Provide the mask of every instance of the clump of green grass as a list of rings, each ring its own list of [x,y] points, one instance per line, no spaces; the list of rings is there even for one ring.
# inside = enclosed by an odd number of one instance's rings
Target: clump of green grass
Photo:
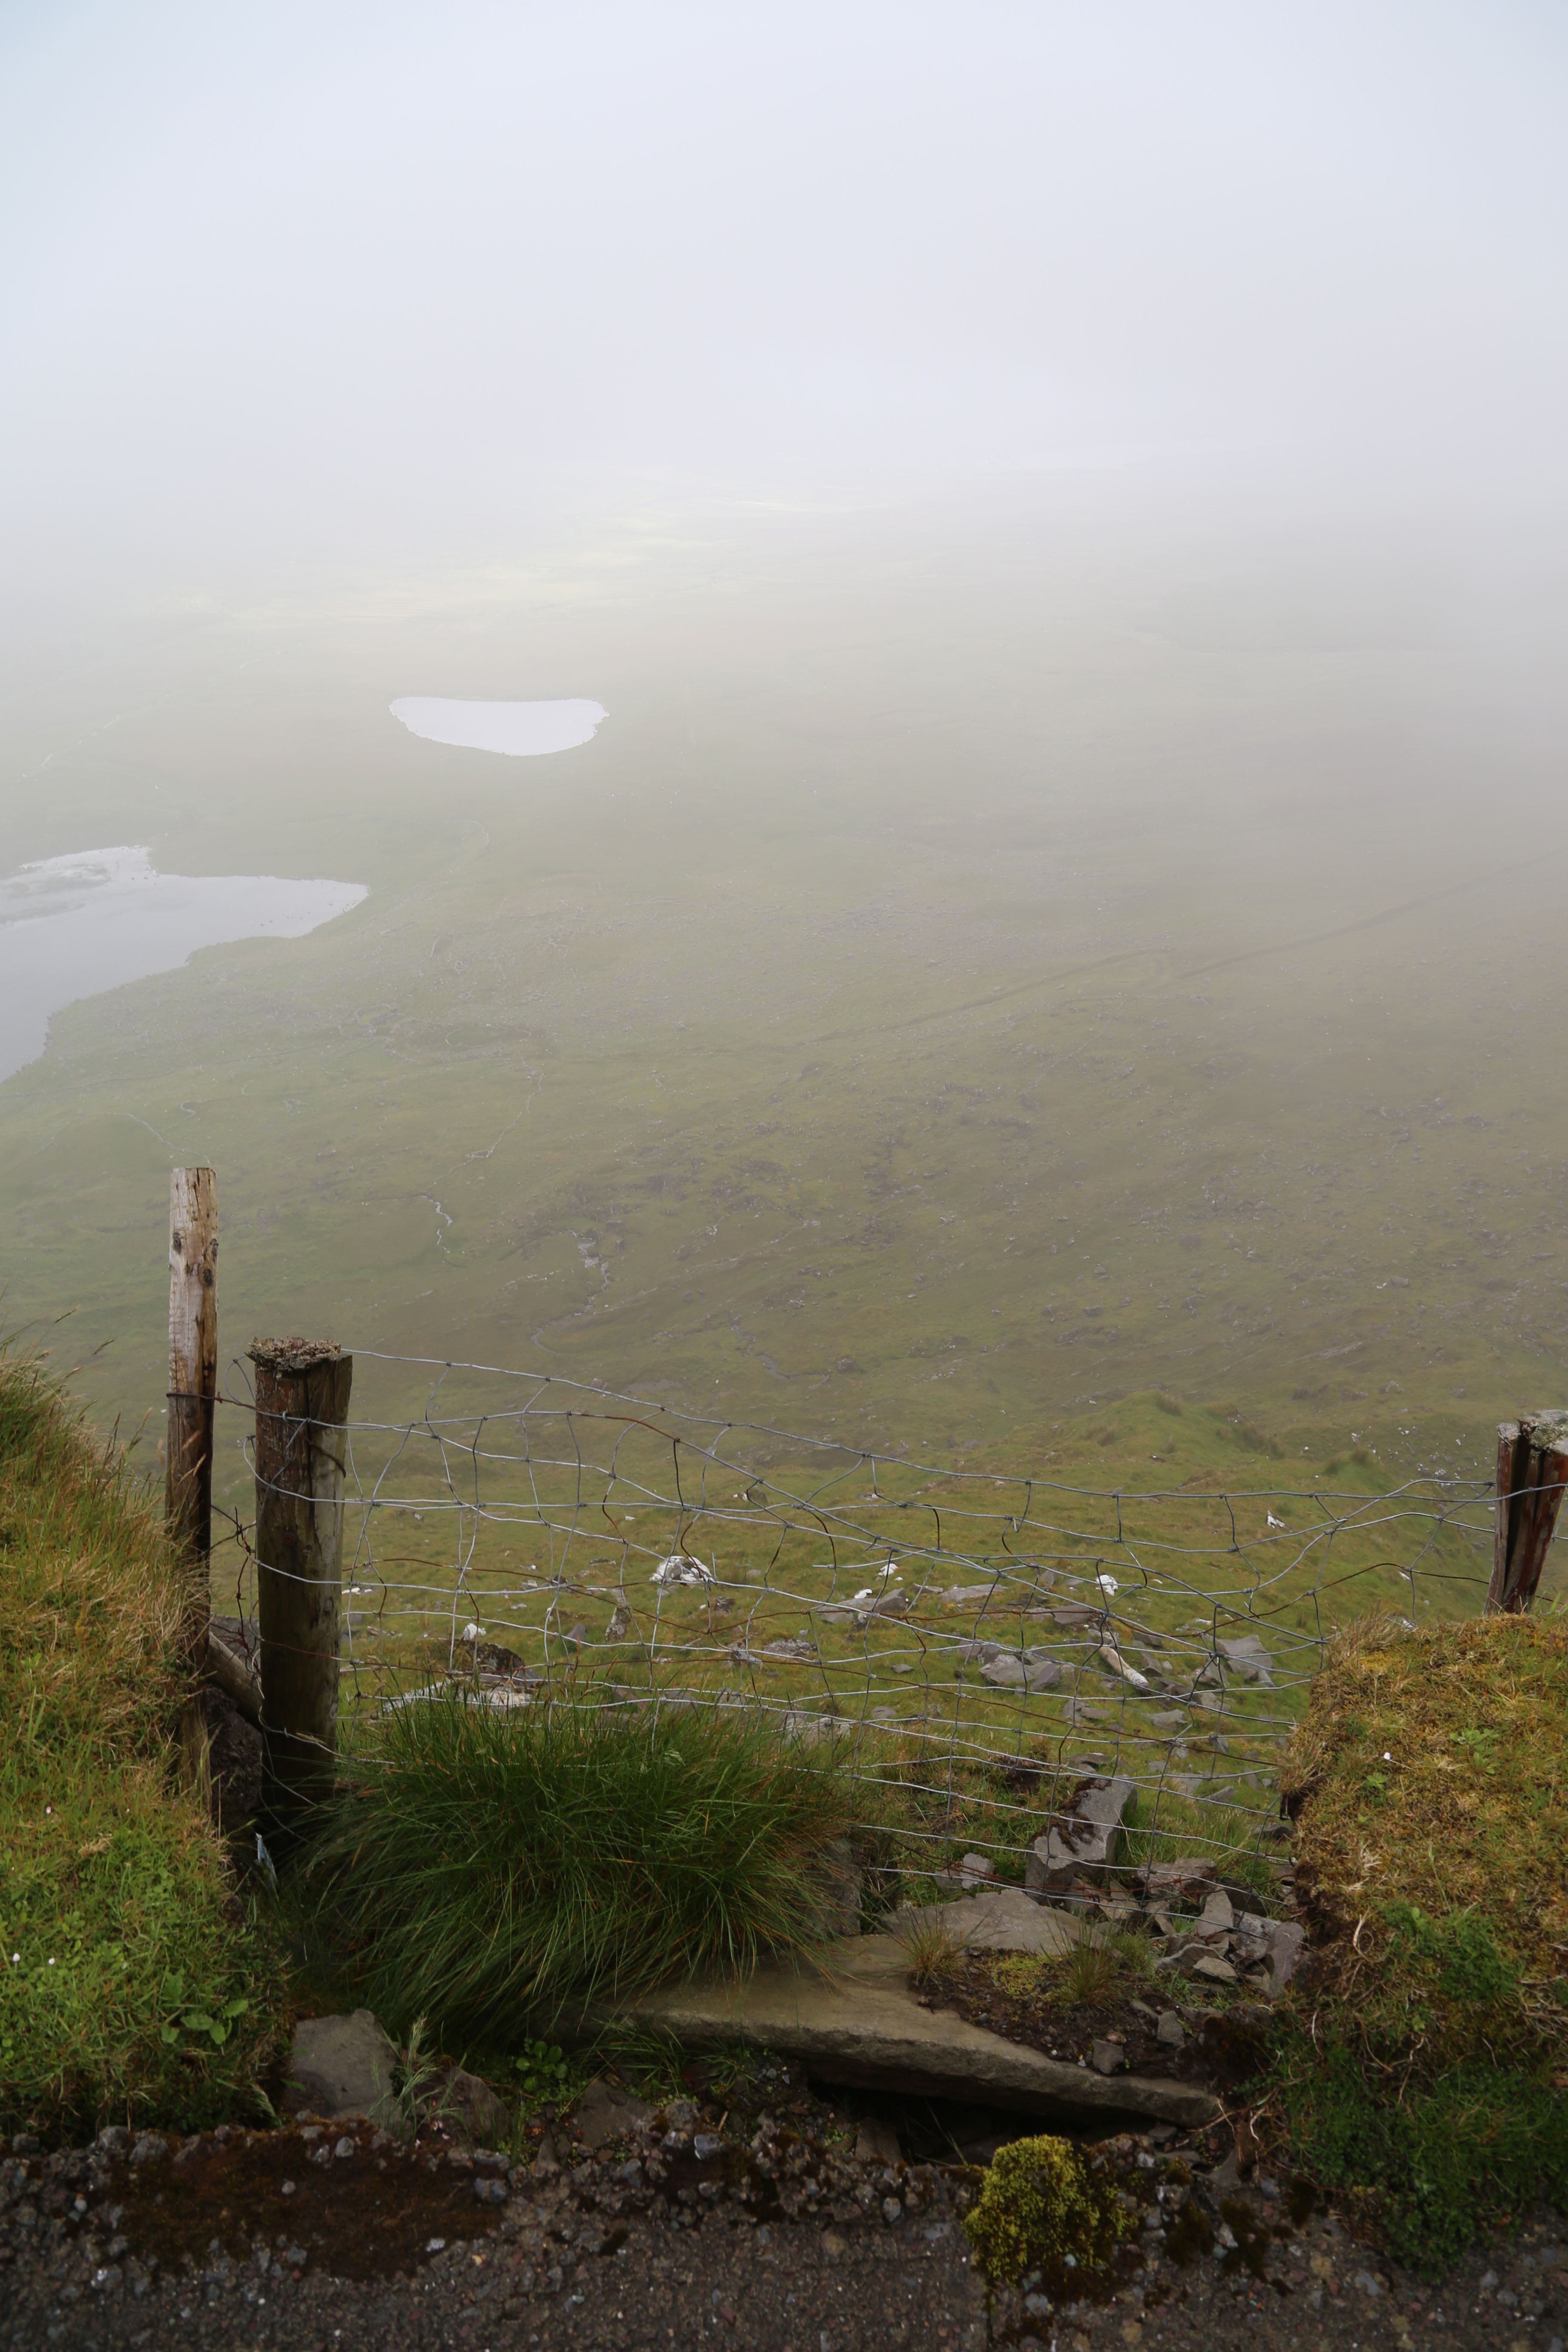
[[[924,1990],[942,1982],[956,1963],[963,1949],[962,1939],[954,1931],[957,1922],[951,1923],[939,1914],[932,1917],[929,1910],[900,1931],[909,1965],[910,1982],[918,1990]]]
[[[1568,1627],[1552,1618],[1496,1617],[1409,1633],[1391,1621],[1373,1621],[1337,1639],[1313,1689],[1285,1775],[1295,1809],[1298,1883],[1310,1893],[1315,1953],[1300,1998],[1317,2020],[1316,2042],[1296,2023],[1276,2038],[1273,2092],[1298,2164],[1323,2181],[1366,2194],[1399,2258],[1435,2271],[1459,2253],[1477,2228],[1542,2192],[1561,2201],[1568,2189],[1568,2115],[1560,2091],[1568,2041],[1568,1875],[1563,1779],[1568,1754]]]
[[[824,1898],[823,1849],[844,1833],[850,1813],[847,1782],[831,1761],[806,1758],[751,1716],[695,1710],[654,1717],[546,1705],[501,1716],[442,1700],[406,1707],[381,1718],[365,1750],[344,1773],[303,1865],[354,1994],[395,2025],[424,2014],[441,2035],[505,2048],[585,2003],[628,1999],[672,1977],[710,1965],[746,1973],[765,1955],[823,1949],[835,1925]]]
[[[1138,1990],[1152,1973],[1152,1951],[1146,1937],[1135,1932],[1097,1927],[1087,1929],[1065,1954],[1011,1955],[986,1963],[988,1972],[1001,1990],[1016,1999],[1033,2000],[1054,2009],[1076,2010],[1099,2008]]]
[[[58,2139],[111,2120],[187,2128],[260,2108],[259,2084],[276,2043],[282,1996],[281,1965],[268,1938],[246,1924],[218,1843],[198,1801],[174,1785],[174,1729],[184,1696],[174,1647],[180,1610],[178,1581],[153,1500],[132,1484],[119,1448],[96,1446],[37,1362],[0,1355],[0,2132],[27,2128]]]
[[[1166,1862],[1194,1855],[1214,1861],[1218,1878],[1250,1890],[1262,1910],[1272,1906],[1274,1878],[1268,1853],[1260,1843],[1260,1831],[1271,1824],[1271,1818],[1233,1807],[1202,1803],[1170,1791],[1137,1790],[1125,1817],[1117,1862],[1124,1874],[1149,1861]]]

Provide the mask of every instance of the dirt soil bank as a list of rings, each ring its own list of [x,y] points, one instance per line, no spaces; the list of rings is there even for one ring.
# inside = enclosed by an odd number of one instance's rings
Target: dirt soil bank
[[[662,2116],[641,2137],[568,2169],[394,2144],[367,2126],[207,2136],[173,2147],[131,2143],[0,2161],[0,2346],[19,2347],[232,2347],[256,2352],[449,2346],[497,2352],[707,2345],[780,2352],[869,2352],[882,2347],[973,2352],[991,2343],[1067,2352],[1275,2345],[1330,2352],[1429,2347],[1560,2352],[1568,2297],[1552,2216],[1531,2216],[1513,2242],[1482,2250],[1436,2289],[1397,2272],[1331,2212],[1268,2178],[1242,2186],[1215,2144],[1123,2137],[1113,2152],[1139,2224],[1110,2274],[1080,2294],[1071,2275],[991,2296],[971,2266],[960,2215],[980,2176],[969,2168],[859,2162],[773,2125],[744,2141],[664,2128]]]

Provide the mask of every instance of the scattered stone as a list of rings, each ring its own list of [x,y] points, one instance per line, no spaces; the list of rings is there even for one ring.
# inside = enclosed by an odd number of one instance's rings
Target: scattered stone
[[[941,1596],[943,1605],[953,1608],[981,1610],[1005,1589],[1001,1579],[991,1583],[963,1587],[954,1586],[946,1590]]]
[[[1016,1887],[999,1887],[986,1894],[985,1901],[948,1906],[901,1906],[894,1917],[894,1933],[903,1939],[923,1928],[938,1927],[950,1937],[954,1948],[1052,1956],[1065,1955],[1080,1937],[1079,1922],[1070,1915],[1047,1907]]]
[[[1222,1888],[1215,1887],[1207,1896],[1195,1931],[1199,1936],[1209,1939],[1228,1936],[1235,1926],[1235,1915],[1228,1896]]]
[[[510,2134],[512,2119],[510,2111],[496,2092],[484,2080],[456,2065],[443,2073],[426,2112],[458,2131],[469,2147],[489,2147]]]
[[[902,2152],[896,2126],[879,2119],[862,2119],[858,2127],[855,2152],[856,2160],[865,2163],[897,2164],[902,2162]]]
[[[378,2021],[367,2009],[350,2014],[300,2021],[295,2031],[285,2109],[294,2113],[309,2112],[330,2118],[360,2113],[392,2132],[408,2128],[395,2094],[396,2051]]]
[[[1116,1860],[1123,1819],[1134,1797],[1135,1784],[1130,1776],[1095,1777],[1078,1792],[1068,1812],[1029,1847],[1026,1868],[1026,1887],[1030,1892],[1045,1894],[1064,1890],[1079,1875],[1107,1877]]]
[[[819,1655],[818,1646],[806,1636],[803,1634],[791,1637],[783,1637],[766,1643],[761,1654],[766,1659],[806,1661],[816,1660]]]
[[[1216,1875],[1216,1864],[1211,1858],[1182,1857],[1167,1862],[1148,1862],[1138,1866],[1132,1873],[1134,1883],[1152,1906],[1184,1899],[1194,1899],[1205,1891]]]
[[[981,1668],[982,1676],[987,1683],[998,1687],[1018,1687],[1033,1693],[1053,1689],[1060,1684],[1063,1675],[1062,1665],[1055,1659],[1038,1658],[1032,1662],[1026,1656],[1005,1653],[984,1662]]]
[[[897,1619],[906,1614],[910,1604],[909,1595],[903,1591],[887,1594],[857,1612],[862,1622],[872,1618]]]
[[[1190,1974],[1194,1978],[1215,1982],[1233,1983],[1237,1981],[1237,1970],[1227,1959],[1212,1951],[1205,1951],[1191,1964]]]
[[[1305,1930],[1300,1923],[1289,1921],[1268,1922],[1268,1958],[1273,1994],[1277,1997],[1290,1982],[1300,1959],[1305,1939]]]
[[[1125,2052],[1120,2041],[1107,2037],[1094,2039],[1091,2045],[1091,2063],[1096,2072],[1101,2075],[1110,2076],[1122,2071],[1127,2063]]]
[[[1160,2043],[1173,2049],[1184,2047],[1186,2038],[1185,2029],[1178,2011],[1172,2010],[1163,2013],[1156,2028],[1156,2039]]]
[[[132,2148],[129,2160],[132,2166],[140,2167],[157,2160],[167,2153],[168,2143],[163,2137],[152,2132],[143,2132],[138,2136]]]
[[[958,1867],[959,1877],[974,1888],[995,1880],[996,1864],[991,1856],[971,1852],[961,1858]]]
[[[1100,1622],[1104,1612],[1100,1607],[1085,1603],[1069,1603],[1054,1608],[1050,1613],[1056,1623],[1066,1628],[1077,1628]]]
[[[858,1935],[860,1931],[864,1883],[863,1874],[857,1863],[847,1838],[832,1841],[820,1851],[819,1861],[825,1881],[825,1906],[829,1916],[827,1924],[831,1931],[845,1935]]]
[[[1140,1695],[1149,1695],[1151,1688],[1148,1679],[1142,1672],[1127,1664],[1113,1642],[1107,1640],[1100,1644],[1095,1654],[1106,1670],[1126,1681],[1131,1690]]]
[[[1258,1633],[1252,1633],[1238,1637],[1219,1639],[1215,1645],[1226,1668],[1240,1678],[1262,1687],[1274,1688],[1271,1672],[1272,1660]]]

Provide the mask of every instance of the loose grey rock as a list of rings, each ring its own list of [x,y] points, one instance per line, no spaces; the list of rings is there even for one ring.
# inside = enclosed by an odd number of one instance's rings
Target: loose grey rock
[[[1229,1898],[1223,1889],[1215,1887],[1206,1898],[1195,1932],[1206,1938],[1228,1936],[1235,1924],[1235,1915]]]
[[[1189,1973],[1194,1978],[1215,1982],[1233,1983],[1237,1981],[1237,1970],[1227,1959],[1212,1951],[1205,1951],[1193,1961]]]
[[[1273,1993],[1277,1996],[1290,1983],[1300,1961],[1305,1942],[1305,1930],[1300,1923],[1288,1921],[1269,1922],[1268,1955]]]
[[[489,2147],[510,2135],[512,2119],[510,2110],[487,2082],[460,2067],[450,2067],[438,2077],[431,2096],[425,2104],[426,2114],[458,2130],[465,2143],[471,2147]]]
[[[879,2119],[863,2119],[858,2126],[855,2155],[857,2160],[865,2163],[897,2164],[902,2161],[902,2151],[895,2126]]]
[[[1026,1866],[1026,1886],[1029,1892],[1048,1893],[1065,1890],[1079,1875],[1105,1878],[1115,1865],[1122,1822],[1135,1793],[1135,1783],[1129,1776],[1096,1777],[1077,1796],[1068,1813],[1030,1845]]]
[[[1156,2030],[1156,2039],[1164,2045],[1175,2050],[1184,2046],[1186,2037],[1185,2029],[1179,2014],[1173,2009],[1162,2013]]]
[[[1211,1859],[1197,1857],[1181,1857],[1169,1862],[1151,1862],[1140,1865],[1132,1873],[1134,1883],[1152,1906],[1193,1898],[1205,1890],[1216,1875],[1216,1864]]]
[[[363,2009],[351,2014],[300,2021],[295,2030],[286,2103],[296,2112],[310,2112],[330,2118],[354,2114],[363,2115],[390,2131],[405,2132],[407,2126],[395,2095],[397,2053],[373,2012]]]
[[[900,1906],[893,1923],[894,1933],[902,1940],[922,1928],[938,1927],[949,1937],[955,1949],[1002,1951],[1049,1956],[1065,1955],[1080,1937],[1080,1922],[1070,1914],[1047,1906],[1016,1887],[1001,1887],[988,1893],[983,1902],[925,1906]]]
[[[129,2160],[132,2165],[139,2167],[157,2160],[167,2153],[168,2143],[163,2137],[153,2132],[143,2132],[138,2136],[132,2148]]]
[[[1140,1695],[1147,1695],[1152,1687],[1148,1679],[1141,1671],[1128,1664],[1113,1642],[1107,1640],[1099,1644],[1096,1656],[1108,1672],[1123,1679],[1132,1691]]]
[[[1272,1658],[1257,1633],[1238,1637],[1219,1639],[1215,1645],[1226,1668],[1240,1678],[1263,1687],[1274,1688],[1271,1671]]]
[[[1091,2046],[1091,2063],[1096,2072],[1102,2075],[1112,2075],[1123,2070],[1127,2063],[1125,2052],[1121,2042],[1106,2038],[1095,2038]]]

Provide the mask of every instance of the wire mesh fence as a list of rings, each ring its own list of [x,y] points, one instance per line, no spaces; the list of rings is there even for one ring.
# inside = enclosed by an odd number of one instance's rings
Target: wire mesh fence
[[[1240,1491],[1207,1474],[1179,1487],[1157,1486],[1158,1465],[1107,1491],[1021,1472],[953,1469],[682,1410],[550,1376],[355,1351],[356,1414],[346,1429],[337,1738],[340,1752],[370,1760],[386,1712],[443,1701],[489,1708],[608,1708],[657,1720],[690,1707],[752,1711],[810,1761],[847,1775],[890,1899],[929,1886],[1020,1877],[1025,1850],[1088,1777],[1131,1780],[1125,1860],[1222,1855],[1261,1871],[1279,1822],[1279,1762],[1334,1622],[1381,1607],[1410,1622],[1476,1611],[1486,1594],[1495,1515],[1489,1487],[1433,1476],[1374,1494],[1310,1484]],[[241,1529],[234,1604],[242,1621],[256,1617],[258,1561]],[[235,1363],[224,1386],[228,1405],[253,1411],[247,1367]],[[410,1379],[427,1383],[422,1412],[400,1418],[377,1397],[406,1401]]]

